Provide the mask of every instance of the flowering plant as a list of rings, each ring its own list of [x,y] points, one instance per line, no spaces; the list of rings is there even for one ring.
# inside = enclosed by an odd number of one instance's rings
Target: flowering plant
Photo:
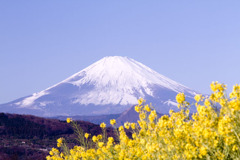
[[[240,85],[235,85],[232,92],[228,97],[226,93],[226,85],[214,82],[210,85],[213,92],[208,98],[201,95],[194,96],[196,101],[193,105],[197,106],[197,112],[190,116],[189,111],[190,104],[186,102],[184,93],[180,93],[175,97],[181,109],[178,113],[170,110],[169,115],[165,115],[161,117],[157,117],[157,114],[153,107],[146,104],[144,100],[140,99],[138,105],[134,108],[139,114],[139,119],[138,123],[132,123],[126,122],[124,126],[120,126],[117,130],[119,137],[119,143],[116,143],[113,137],[102,138],[106,136],[104,135],[93,136],[92,140],[96,145],[92,148],[86,148],[86,146],[76,146],[69,150],[63,148],[61,153],[59,149],[53,148],[50,154],[47,158],[48,160],[77,159],[144,159],[208,159],[240,159]],[[125,129],[130,129],[132,132],[131,138],[126,135]],[[60,138],[57,142],[59,147],[63,146],[64,141]],[[111,124],[115,127],[116,121],[111,119]],[[101,124],[101,128],[105,130],[105,124]],[[89,134],[84,139],[89,139]]]

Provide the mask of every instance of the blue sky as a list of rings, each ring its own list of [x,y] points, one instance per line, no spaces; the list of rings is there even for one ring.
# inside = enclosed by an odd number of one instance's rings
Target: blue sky
[[[151,0],[123,0],[119,1],[105,0],[53,0],[49,1],[45,0],[13,0],[9,1],[0,1],[0,104],[40,91],[61,81],[105,56],[128,56],[148,66],[163,75],[203,93],[210,93],[209,85],[213,81],[223,82],[231,89],[233,84],[240,83],[240,0],[234,0],[230,1],[220,0],[173,0],[169,1]]]

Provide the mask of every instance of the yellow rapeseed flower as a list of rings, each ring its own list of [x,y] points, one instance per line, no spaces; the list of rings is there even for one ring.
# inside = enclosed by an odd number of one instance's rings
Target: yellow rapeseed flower
[[[92,139],[93,142],[97,142],[98,140],[99,139],[95,136],[93,136]]]
[[[112,137],[108,137],[108,141],[112,143],[113,141],[114,143],[114,138]]]
[[[136,124],[135,123],[131,123],[131,128],[134,130],[136,128]]]
[[[169,110],[170,115],[164,115],[157,119],[157,112],[152,108],[149,114],[149,109],[142,98],[139,101],[139,105],[135,107],[136,111],[139,113],[140,119],[137,124],[127,122],[118,128],[115,127],[116,137],[117,142],[115,144],[113,137],[106,137],[105,134],[92,137],[92,141],[86,140],[88,138],[89,134],[85,133],[85,138],[83,141],[83,146],[76,146],[71,149],[65,148],[65,146],[61,148],[62,153],[54,147],[46,158],[47,160],[80,159],[97,159],[101,160],[110,159],[124,159],[128,160],[135,159],[184,159],[188,160],[195,159],[239,159],[240,151],[239,147],[240,145],[240,85],[235,86],[229,98],[225,92],[226,86],[217,82],[213,82],[211,86],[213,93],[207,98],[197,95],[194,97],[196,102],[201,101],[205,103],[192,103],[197,109],[196,113],[190,114],[191,109],[189,103],[185,100],[185,96],[183,93],[179,93],[176,97],[177,101],[182,108],[178,111]],[[123,127],[129,129],[131,126],[132,135],[125,131]],[[110,121],[111,125],[115,125],[117,120],[113,119]],[[63,143],[63,139],[57,139],[58,144]],[[82,137],[83,133],[81,132],[79,137]],[[100,126],[105,127],[102,123]]]
[[[103,148],[104,142],[98,142],[98,146],[101,148],[102,146]]]
[[[89,133],[85,133],[85,135],[84,135],[86,139],[88,139],[90,135]]]
[[[135,106],[135,110],[138,114],[140,112],[141,108],[139,106]]]
[[[115,119],[111,119],[110,122],[111,125],[115,125],[116,124],[116,120]]]
[[[205,99],[204,105],[206,106],[210,106],[211,104],[209,100],[210,99]]]
[[[100,140],[102,139],[102,135],[100,133],[98,136],[97,134],[97,139]]]
[[[53,151],[50,151],[49,154],[53,156],[54,155]]]
[[[59,138],[58,140],[57,138],[57,147],[61,147],[63,142],[63,138]]]
[[[181,104],[185,101],[185,97],[184,93],[178,93],[176,97],[176,99],[177,103]]]
[[[151,111],[151,107],[150,109],[149,105],[145,105],[144,110],[147,110],[145,111],[150,112]]]
[[[72,121],[72,119],[70,118],[68,118],[66,119],[67,123],[73,122]]]
[[[211,90],[214,92],[215,92],[217,91],[217,87],[216,86],[218,82],[216,81],[217,82],[212,82],[210,85]]]
[[[127,129],[131,128],[130,127],[130,123],[129,122],[125,122],[127,123],[124,123],[124,127]]]
[[[197,101],[195,102],[199,102],[201,100],[202,96],[201,94],[197,94],[198,95],[195,95],[194,99]]]
[[[101,123],[100,126],[101,128],[105,128],[106,126],[106,124],[105,123]]]
[[[139,99],[138,100],[138,104],[141,105],[146,101],[142,98],[141,98]]]

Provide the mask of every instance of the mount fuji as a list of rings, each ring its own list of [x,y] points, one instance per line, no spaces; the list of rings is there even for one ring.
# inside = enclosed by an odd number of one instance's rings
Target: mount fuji
[[[162,75],[139,62],[127,57],[114,56],[110,57],[106,57],[98,61],[77,73],[55,85],[44,90],[8,103],[0,105],[0,112],[4,112],[22,114],[30,114],[43,117],[62,116],[89,115],[88,116],[98,115],[119,114],[129,109],[136,104],[139,98],[143,98],[149,102],[155,107],[156,111],[162,114],[168,114],[169,110],[172,109],[176,111],[178,110],[175,98],[178,92],[184,92],[188,101],[192,101],[197,92]],[[197,108],[193,108],[189,110],[194,113]]]

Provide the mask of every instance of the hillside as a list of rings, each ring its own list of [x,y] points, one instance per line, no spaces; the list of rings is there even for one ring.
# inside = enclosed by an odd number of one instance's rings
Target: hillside
[[[0,160],[4,159],[5,160],[41,160],[45,158],[49,151],[52,147],[56,147],[56,139],[63,137],[67,140],[70,146],[71,145],[78,143],[75,139],[76,137],[73,132],[72,127],[64,121],[53,119],[47,119],[29,115],[25,115],[11,114],[0,113]],[[91,135],[96,135],[101,133],[101,128],[97,125],[89,122],[81,121],[77,121],[84,131],[93,134]],[[113,136],[113,130],[110,128],[107,129],[109,135]]]

